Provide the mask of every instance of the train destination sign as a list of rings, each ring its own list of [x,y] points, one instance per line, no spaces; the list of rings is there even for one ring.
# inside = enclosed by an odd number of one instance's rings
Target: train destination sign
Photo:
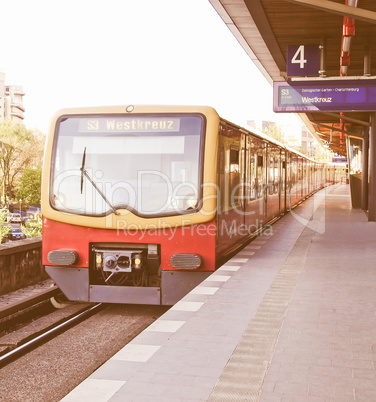
[[[104,117],[82,118],[79,123],[79,132],[115,132],[136,133],[159,132],[178,132],[180,128],[180,119],[173,117],[141,117]]]
[[[331,80],[309,81],[274,82],[273,107],[274,112],[299,112],[322,111],[372,111],[376,110],[376,80],[368,79],[363,80]]]

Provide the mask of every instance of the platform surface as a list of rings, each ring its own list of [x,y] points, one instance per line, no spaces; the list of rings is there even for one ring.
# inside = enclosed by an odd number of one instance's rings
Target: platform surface
[[[335,185],[320,191],[286,215],[214,273],[121,350],[64,398],[63,401],[113,402],[118,401],[212,401],[266,401],[375,401],[376,397],[376,224],[368,221],[364,211],[351,209],[348,185]]]

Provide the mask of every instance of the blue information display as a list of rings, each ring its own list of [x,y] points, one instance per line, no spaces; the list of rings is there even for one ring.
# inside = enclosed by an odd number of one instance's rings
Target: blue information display
[[[338,112],[345,111],[376,111],[376,80],[368,79],[363,80],[331,80],[309,81],[279,82],[274,82],[273,107],[274,112],[299,112],[322,111],[334,111]]]

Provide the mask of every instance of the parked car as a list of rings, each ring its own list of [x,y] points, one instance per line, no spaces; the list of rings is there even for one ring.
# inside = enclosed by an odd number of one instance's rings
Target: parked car
[[[21,223],[22,221],[21,215],[18,213],[10,213],[7,218],[7,221],[11,223]]]
[[[13,240],[25,239],[26,237],[25,235],[19,227],[12,227],[11,230],[8,235],[8,239]]]
[[[27,216],[28,217],[22,217],[22,219],[21,224],[25,226],[27,226],[25,225],[31,221],[33,220],[31,218]]]

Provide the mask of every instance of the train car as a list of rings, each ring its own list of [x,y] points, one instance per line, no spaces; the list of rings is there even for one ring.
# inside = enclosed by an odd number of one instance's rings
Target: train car
[[[330,168],[314,162],[260,133],[252,132],[222,119],[212,107],[156,106],[117,106],[69,109],[62,110],[54,117],[46,144],[42,188],[43,238],[43,263],[46,270],[69,300],[95,302],[173,305],[212,273],[227,256],[246,243],[261,227],[287,211],[310,194],[331,182]]]

